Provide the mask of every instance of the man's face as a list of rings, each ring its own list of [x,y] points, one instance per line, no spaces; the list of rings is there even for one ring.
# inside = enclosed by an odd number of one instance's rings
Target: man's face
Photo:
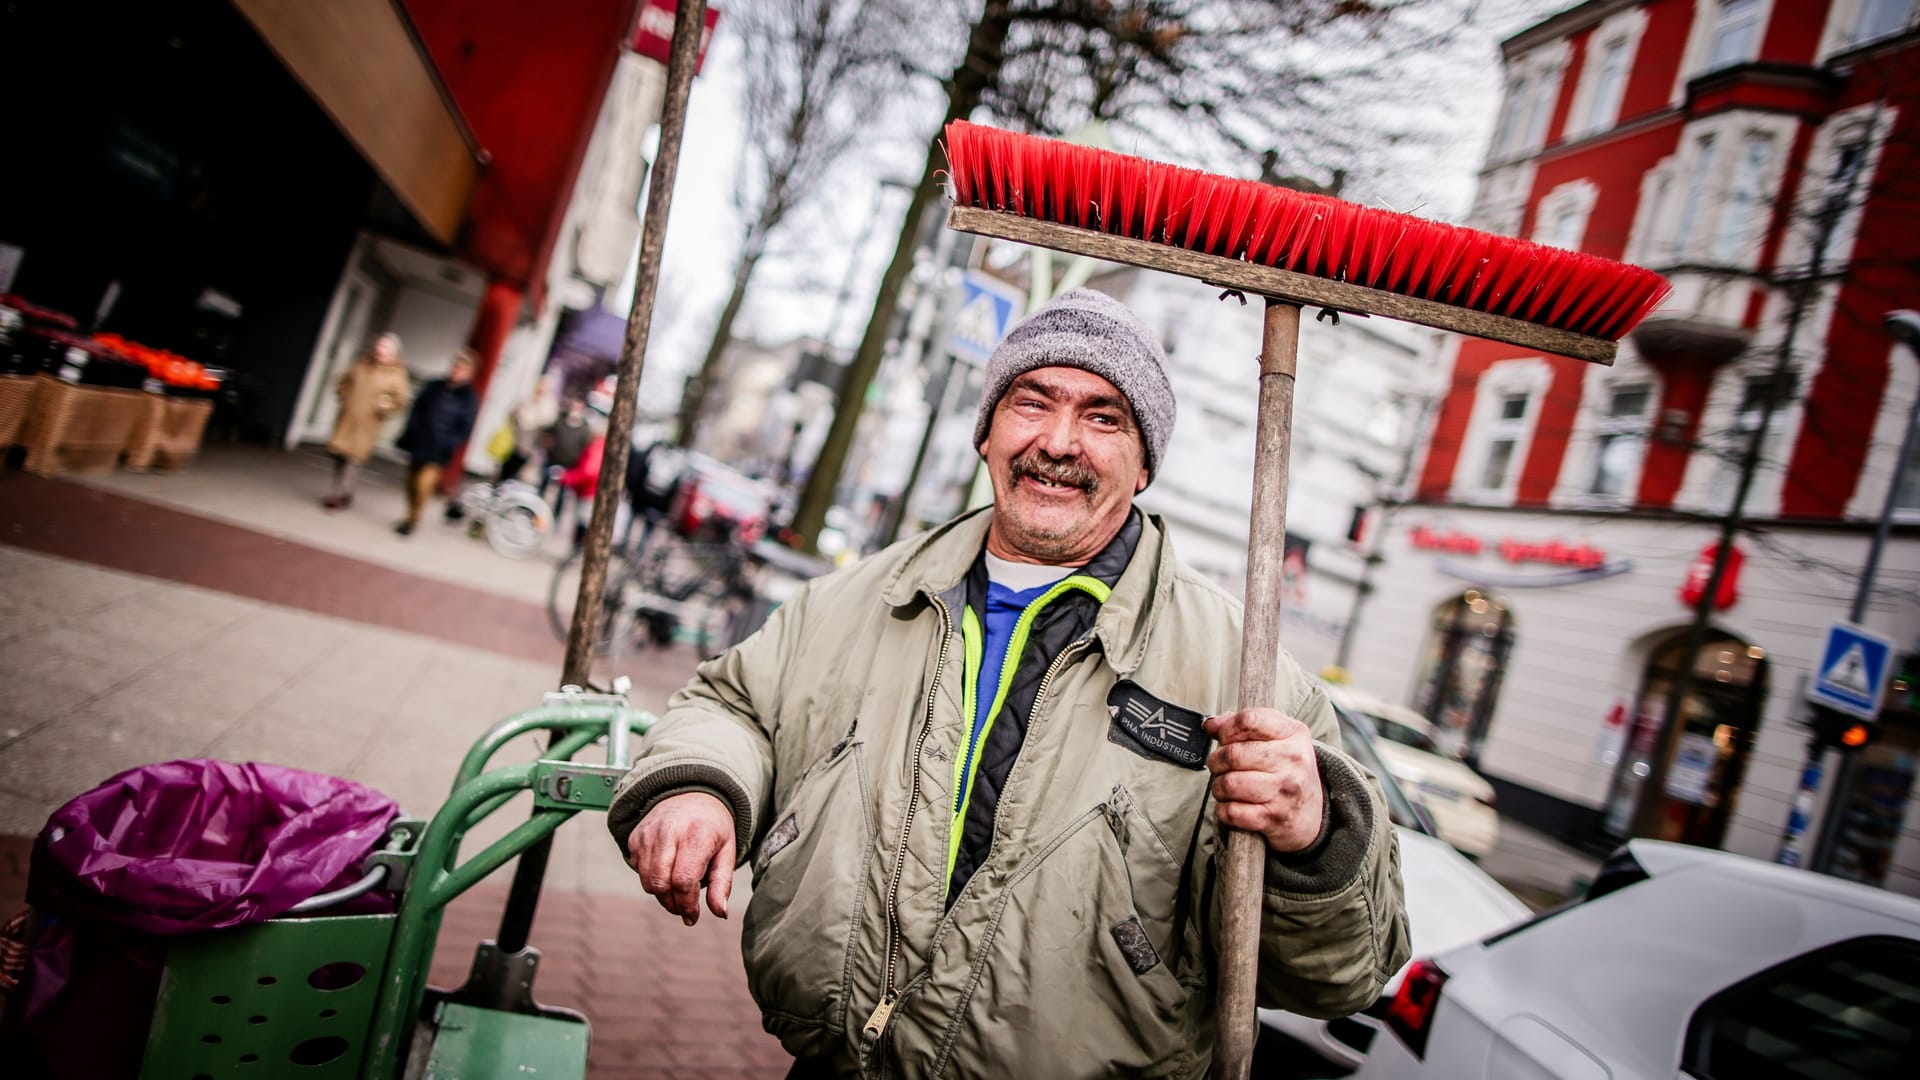
[[[464,385],[471,381],[473,373],[473,362],[463,356],[455,359],[452,363],[448,376],[450,384],[456,386]]]
[[[996,556],[1016,561],[1066,565],[1084,564],[1100,551],[1125,523],[1133,496],[1149,482],[1141,436],[1125,397],[1105,378],[1074,367],[1046,367],[1017,376],[995,409],[983,451],[996,497],[987,548]]]
[[[385,364],[392,364],[398,359],[397,350],[391,337],[384,335],[375,340],[372,350],[372,357],[376,363]]]

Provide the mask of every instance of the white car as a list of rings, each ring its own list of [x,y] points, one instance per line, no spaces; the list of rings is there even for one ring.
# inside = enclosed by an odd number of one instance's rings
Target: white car
[[[1348,753],[1379,777],[1400,844],[1402,880],[1414,955],[1426,955],[1487,936],[1526,919],[1532,909],[1431,832],[1432,825],[1383,768],[1380,754],[1385,748],[1353,715],[1341,712],[1343,743]],[[1277,1010],[1261,1009],[1262,1024],[1289,1037],[1332,1065],[1351,1070],[1359,1065],[1381,1029],[1379,1020],[1367,1013],[1327,1022]],[[1397,988],[1400,975],[1396,974],[1371,1014],[1381,1014]]]
[[[1873,1080],[1920,1077],[1920,900],[1728,853],[1636,839],[1610,859],[1583,900],[1551,910],[1507,932],[1414,961],[1384,1015],[1391,1034],[1377,1039],[1357,1078],[1563,1078],[1567,1080],[1771,1080],[1790,1077]]]
[[[1475,859],[1483,857],[1498,843],[1499,821],[1492,784],[1467,765],[1438,748],[1429,722],[1414,710],[1342,688],[1329,691],[1336,703],[1365,717],[1379,736],[1379,752],[1393,776],[1432,813],[1441,838]]]

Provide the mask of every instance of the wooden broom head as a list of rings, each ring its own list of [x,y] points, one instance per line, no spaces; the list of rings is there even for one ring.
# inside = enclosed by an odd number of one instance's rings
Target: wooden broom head
[[[953,120],[945,128],[945,145],[956,204],[1195,251],[1494,315],[1612,342],[1620,339],[1671,293],[1669,282],[1650,270],[1616,261],[1247,180],[1231,178],[1076,144]]]

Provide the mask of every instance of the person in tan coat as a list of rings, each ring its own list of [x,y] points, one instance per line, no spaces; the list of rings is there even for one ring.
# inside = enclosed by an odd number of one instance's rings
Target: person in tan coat
[[[408,409],[412,396],[410,377],[401,362],[400,338],[394,333],[383,333],[367,353],[354,362],[338,383],[339,412],[327,447],[336,462],[333,490],[323,500],[323,506],[330,510],[342,509],[351,504],[353,485],[360,465],[371,455],[384,421]]]

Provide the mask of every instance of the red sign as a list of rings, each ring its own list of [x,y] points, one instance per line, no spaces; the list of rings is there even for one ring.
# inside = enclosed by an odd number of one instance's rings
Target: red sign
[[[1511,564],[1540,563],[1586,569],[1598,567],[1607,563],[1604,551],[1585,543],[1568,544],[1558,540],[1532,541],[1503,538],[1493,548]],[[1419,526],[1411,531],[1410,542],[1414,548],[1467,555],[1479,555],[1489,545],[1478,537],[1451,530],[1441,531]]]
[[[635,52],[664,64],[669,61],[671,39],[677,11],[677,0],[647,0],[640,8],[633,37],[630,44]],[[700,70],[720,14],[716,8],[708,6],[705,12],[703,29],[698,48],[696,75]]]
[[[1703,548],[1698,558],[1689,566],[1685,580],[1679,592],[1680,600],[1689,608],[1697,607],[1708,584],[1719,545],[1715,543]],[[1743,552],[1736,546],[1730,550],[1725,570],[1712,606],[1717,610],[1729,610],[1737,601],[1737,583],[1744,556]]]

